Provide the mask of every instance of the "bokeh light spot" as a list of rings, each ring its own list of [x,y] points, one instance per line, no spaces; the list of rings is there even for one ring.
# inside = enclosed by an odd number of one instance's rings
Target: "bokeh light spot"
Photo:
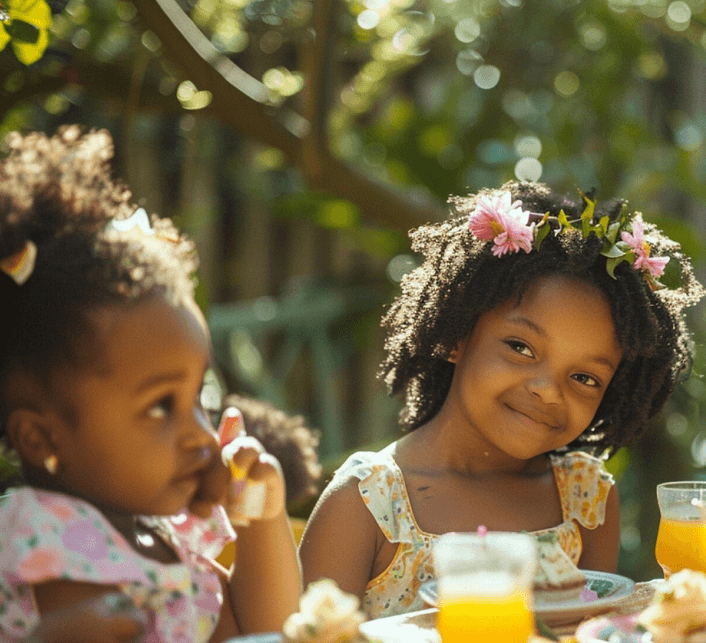
[[[516,154],[520,157],[526,157],[537,158],[540,156],[542,149],[542,144],[540,139],[533,135],[520,135],[515,138],[514,147]]]
[[[480,89],[488,90],[494,88],[499,82],[501,75],[500,70],[495,66],[486,64],[478,67],[473,74],[474,81]]]
[[[677,146],[686,151],[694,151],[701,147],[703,140],[702,134],[696,126],[691,123],[685,123],[675,131],[674,136],[675,142]]]
[[[584,47],[592,51],[599,51],[606,43],[607,39],[605,30],[602,25],[596,22],[584,23],[580,29],[580,37]]]
[[[543,167],[540,161],[535,158],[527,157],[519,160],[515,165],[514,172],[517,179],[521,181],[537,181],[541,178]]]
[[[357,210],[350,202],[342,200],[334,200],[326,203],[322,206],[320,214],[320,223],[330,228],[348,228],[353,226],[357,220]]]
[[[554,80],[554,85],[555,89],[561,96],[568,97],[574,95],[578,90],[580,86],[580,81],[578,77],[574,72],[566,70],[557,74]]]
[[[401,254],[392,258],[388,263],[386,271],[389,278],[394,282],[400,282],[404,275],[408,273],[416,267],[416,263],[413,255]]]
[[[483,61],[482,56],[476,51],[472,49],[467,49],[458,53],[456,60],[456,66],[460,73],[467,76],[471,76]]]
[[[359,14],[357,19],[357,23],[359,27],[365,30],[370,30],[376,28],[380,21],[380,15],[375,11],[370,9],[366,9]]]
[[[469,43],[476,39],[480,34],[480,24],[473,18],[466,18],[457,23],[454,32],[456,37],[460,42]]]

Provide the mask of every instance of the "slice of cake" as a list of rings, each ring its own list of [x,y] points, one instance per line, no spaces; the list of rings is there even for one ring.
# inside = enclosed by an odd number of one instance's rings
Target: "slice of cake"
[[[657,590],[651,604],[638,616],[637,623],[650,632],[655,643],[706,643],[706,575],[702,572],[685,569],[672,575],[664,587]]]
[[[561,547],[556,532],[550,532],[536,537],[537,545],[537,566],[533,586],[535,600],[542,602],[560,602],[578,599],[586,582],[585,574],[580,571]]]

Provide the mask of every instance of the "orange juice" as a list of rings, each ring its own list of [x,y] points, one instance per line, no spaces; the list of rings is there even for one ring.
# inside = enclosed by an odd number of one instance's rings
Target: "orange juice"
[[[664,572],[666,579],[672,574],[685,568],[706,572],[706,523],[699,521],[688,521],[668,519],[663,518],[660,523],[657,539],[655,555],[657,560]]]
[[[441,635],[443,643],[467,643],[472,642],[483,643],[487,642],[498,643],[526,643],[533,630],[533,618],[528,602],[528,596],[524,593],[518,591],[506,596],[477,596],[467,597],[455,596],[440,600],[437,627]]]

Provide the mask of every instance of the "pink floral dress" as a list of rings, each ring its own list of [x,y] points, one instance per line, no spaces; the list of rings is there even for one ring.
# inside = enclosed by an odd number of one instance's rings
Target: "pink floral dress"
[[[408,496],[403,475],[390,452],[386,449],[380,452],[361,452],[352,454],[336,473],[337,477],[354,477],[359,479],[358,489],[364,502],[388,541],[398,544],[396,555],[386,570],[368,582],[362,606],[370,619],[423,609],[426,605],[418,593],[420,586],[434,578],[431,552],[438,535],[422,531],[417,524]],[[604,522],[607,497],[614,482],[612,476],[605,470],[602,460],[582,452],[573,452],[560,456],[550,455],[554,476],[561,499],[563,522],[555,527],[531,533],[538,535],[556,531],[561,546],[576,564],[581,556],[582,546],[578,524],[593,530]]]
[[[226,544],[234,539],[234,533],[222,509],[217,507],[207,521],[186,513],[171,517],[140,517],[141,522],[159,533],[178,555],[180,563],[166,564],[145,558],[135,551],[94,506],[81,500],[60,493],[21,487],[0,498],[0,524],[3,528],[0,543],[0,643],[14,643],[29,635],[40,620],[33,592],[33,586],[46,581],[64,579],[116,586],[149,614],[145,643],[200,643],[208,641],[218,621],[223,600],[222,588],[212,562]]]

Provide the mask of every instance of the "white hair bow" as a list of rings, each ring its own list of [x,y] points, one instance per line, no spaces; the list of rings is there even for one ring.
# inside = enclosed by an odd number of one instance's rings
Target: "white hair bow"
[[[106,229],[121,232],[126,232],[131,230],[136,227],[144,234],[151,235],[155,232],[151,225],[149,218],[146,212],[143,208],[137,208],[131,216],[125,219],[113,219],[107,224]]]

